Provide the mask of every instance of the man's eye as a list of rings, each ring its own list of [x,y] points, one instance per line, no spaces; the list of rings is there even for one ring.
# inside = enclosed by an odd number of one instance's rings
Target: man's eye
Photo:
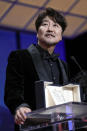
[[[59,27],[57,26],[59,25],[55,24],[52,26]]]
[[[46,23],[41,24],[44,26],[49,25]]]

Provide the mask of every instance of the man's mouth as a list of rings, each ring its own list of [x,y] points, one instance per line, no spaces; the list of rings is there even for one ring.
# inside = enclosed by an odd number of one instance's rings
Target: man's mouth
[[[49,37],[56,37],[52,34],[47,34],[44,36]]]

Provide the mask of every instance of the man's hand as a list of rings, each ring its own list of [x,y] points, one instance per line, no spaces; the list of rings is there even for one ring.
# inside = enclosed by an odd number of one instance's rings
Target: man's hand
[[[24,123],[26,119],[27,118],[26,113],[31,112],[31,109],[27,107],[21,107],[18,109],[17,110],[15,114],[15,123],[18,124],[24,124]]]

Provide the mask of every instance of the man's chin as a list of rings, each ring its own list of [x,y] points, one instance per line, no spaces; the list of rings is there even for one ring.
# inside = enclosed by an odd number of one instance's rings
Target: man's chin
[[[50,42],[45,42],[46,45],[53,46],[57,44],[58,43]]]

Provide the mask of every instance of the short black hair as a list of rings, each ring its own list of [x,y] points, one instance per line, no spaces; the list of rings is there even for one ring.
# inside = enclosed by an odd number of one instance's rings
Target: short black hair
[[[60,13],[52,8],[46,8],[46,10],[39,14],[35,22],[36,29],[37,33],[40,26],[42,23],[43,19],[47,16],[52,17],[52,19],[56,21],[62,28],[63,33],[66,27],[67,27],[67,23],[65,17],[64,18],[63,14]]]

